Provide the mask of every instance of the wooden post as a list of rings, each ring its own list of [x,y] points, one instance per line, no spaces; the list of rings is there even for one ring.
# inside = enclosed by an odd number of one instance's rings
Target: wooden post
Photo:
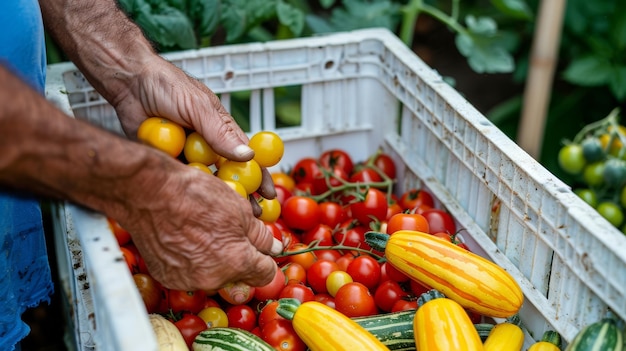
[[[517,135],[517,143],[533,157],[538,160],[540,157],[544,133],[546,116],[551,95],[552,85],[555,68],[558,60],[558,52],[560,44],[561,32],[566,0],[541,0],[540,7],[533,42],[529,71],[524,93],[524,102]]]

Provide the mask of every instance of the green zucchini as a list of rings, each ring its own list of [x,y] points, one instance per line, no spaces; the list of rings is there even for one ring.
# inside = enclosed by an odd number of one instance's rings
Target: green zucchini
[[[248,351],[252,350],[259,351],[276,351],[273,347],[254,334],[248,331],[242,329],[230,327],[214,327],[201,332],[195,339],[192,345],[192,351]]]
[[[407,310],[382,314],[371,316],[352,318],[356,323],[363,327],[371,333],[392,351],[412,351],[416,350],[414,337],[413,322],[416,310]]]
[[[606,318],[589,325],[580,330],[565,351],[622,351],[624,346],[623,341],[623,332],[618,328],[617,323],[612,319]]]

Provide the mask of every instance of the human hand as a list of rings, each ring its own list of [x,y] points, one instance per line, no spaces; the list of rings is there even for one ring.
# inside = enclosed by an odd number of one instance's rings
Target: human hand
[[[111,101],[117,112],[125,132],[129,137],[134,138],[140,123],[148,117],[163,117],[200,133],[211,147],[219,154],[231,160],[240,161],[246,161],[254,158],[254,152],[247,146],[249,139],[226,110],[217,96],[205,85],[191,77],[175,66],[156,55],[153,60],[126,86],[127,90],[120,92]],[[276,194],[271,177],[267,169],[263,168],[262,184],[257,192],[266,198],[274,198]],[[260,215],[260,209],[255,202],[251,201],[256,216]]]
[[[144,190],[138,189],[130,196],[121,213],[114,214],[117,221],[132,234],[133,241],[141,253],[152,276],[168,288],[184,290],[214,290],[233,282],[241,281],[252,286],[263,286],[274,277],[277,266],[269,254],[281,253],[282,246],[265,227],[263,222],[253,216],[246,200],[239,196],[230,196],[233,192],[224,182],[203,172],[173,160],[162,154],[163,162],[153,167],[146,167],[141,176]]]

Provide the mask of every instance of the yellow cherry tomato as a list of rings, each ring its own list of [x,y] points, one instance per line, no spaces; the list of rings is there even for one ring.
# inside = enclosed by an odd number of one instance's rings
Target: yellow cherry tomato
[[[262,210],[261,214],[258,218],[266,222],[274,222],[280,217],[281,211],[281,205],[277,198],[271,199],[267,199],[262,197],[258,197],[257,202]]]
[[[330,273],[326,279],[326,287],[330,295],[334,297],[338,290],[344,285],[353,282],[353,278],[345,271],[338,270]]]
[[[248,197],[246,190],[242,184],[238,182],[230,180],[222,180],[237,193],[244,198]]]
[[[217,177],[223,180],[229,180],[241,183],[245,189],[248,195],[254,193],[260,186],[262,179],[262,173],[261,168],[255,160],[251,160],[244,162],[240,162],[231,160],[227,160],[221,164],[217,172]]]
[[[211,175],[213,175],[213,173],[211,169],[205,164],[197,162],[192,162],[187,164],[192,167],[193,167]]]
[[[269,131],[262,131],[256,133],[250,138],[249,147],[254,150],[255,154],[254,159],[261,167],[271,167],[279,163],[283,156],[284,152],[284,145],[282,139],[276,133]]]
[[[199,133],[194,131],[187,136],[185,144],[184,143],[183,153],[188,163],[201,163],[207,165],[212,165],[217,161],[219,156]]]
[[[292,192],[295,190],[295,180],[291,176],[286,173],[282,172],[272,172],[271,175],[274,184],[282,186],[289,191]]]
[[[213,307],[207,307],[200,311],[197,315],[207,324],[207,328],[224,327],[228,327],[228,318],[226,313],[222,308],[211,306]]]
[[[138,139],[144,143],[165,152],[173,157],[178,157],[182,151],[184,147],[186,139],[186,135],[183,127],[167,119],[158,117],[152,117],[143,121],[140,125],[137,134]]]

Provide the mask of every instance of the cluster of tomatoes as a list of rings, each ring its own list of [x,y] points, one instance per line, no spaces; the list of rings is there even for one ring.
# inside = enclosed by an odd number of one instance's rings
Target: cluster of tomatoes
[[[571,141],[567,141],[561,148],[558,155],[558,163],[562,170],[574,177],[573,186],[575,193],[595,209],[605,218],[624,233],[626,233],[626,142],[626,127],[617,122],[618,110],[615,110],[604,119],[585,126]]]
[[[246,191],[246,196],[254,196],[263,211],[260,218],[275,237],[283,242],[284,252],[275,258],[279,268],[273,280],[265,286],[255,287],[234,283],[214,291],[178,291],[164,288],[150,276],[128,233],[113,220],[109,220],[148,312],[162,314],[174,322],[190,346],[198,332],[213,327],[235,327],[253,332],[278,350],[306,350],[306,346],[294,331],[291,322],[275,313],[280,298],[295,298],[301,301],[317,300],[328,305],[350,317],[358,317],[417,308],[417,297],[429,289],[410,279],[385,261],[384,253],[373,250],[365,240],[365,232],[374,231],[390,234],[399,230],[415,230],[429,233],[464,246],[456,237],[456,223],[449,213],[437,207],[432,195],[424,189],[410,189],[396,196],[395,187],[396,167],[391,157],[379,151],[360,163],[355,163],[345,150],[331,148],[317,157],[303,157],[288,171],[271,173],[278,197],[266,200],[253,192]],[[211,173],[219,176],[224,163]],[[245,173],[240,173],[239,177],[221,178],[225,180],[241,179]],[[185,159],[194,160],[186,154]]]

